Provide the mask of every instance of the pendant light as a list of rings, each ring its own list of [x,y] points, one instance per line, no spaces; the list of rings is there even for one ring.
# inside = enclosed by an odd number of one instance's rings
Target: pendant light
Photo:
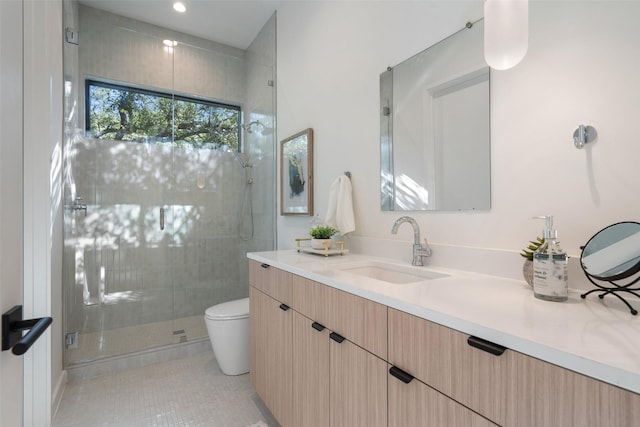
[[[484,7],[484,44],[485,60],[490,67],[497,70],[506,70],[518,64],[525,56],[528,46],[528,0],[485,0]]]

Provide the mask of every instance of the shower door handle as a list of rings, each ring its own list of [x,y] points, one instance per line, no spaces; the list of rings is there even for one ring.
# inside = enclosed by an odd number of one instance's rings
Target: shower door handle
[[[164,208],[160,208],[160,230],[164,230]]]

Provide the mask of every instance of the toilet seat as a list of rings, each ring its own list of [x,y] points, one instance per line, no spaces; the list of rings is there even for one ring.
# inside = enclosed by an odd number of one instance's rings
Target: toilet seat
[[[231,301],[215,305],[205,310],[205,318],[212,320],[231,320],[245,318],[249,317],[249,297],[237,300]]]

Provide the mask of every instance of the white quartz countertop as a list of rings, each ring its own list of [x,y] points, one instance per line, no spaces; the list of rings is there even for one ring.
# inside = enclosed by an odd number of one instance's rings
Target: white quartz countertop
[[[383,304],[471,335],[479,337],[528,355],[640,394],[640,316],[632,316],[626,306],[610,295],[602,299],[593,294],[582,300],[579,294],[571,291],[568,302],[560,303],[537,300],[526,282],[432,266],[414,267],[398,261],[354,254],[326,257],[289,250],[248,253],[248,258]],[[417,283],[392,284],[339,270],[346,265],[368,261],[382,261],[415,269],[423,269],[444,274],[448,276]],[[640,301],[631,296],[628,301],[638,309]]]

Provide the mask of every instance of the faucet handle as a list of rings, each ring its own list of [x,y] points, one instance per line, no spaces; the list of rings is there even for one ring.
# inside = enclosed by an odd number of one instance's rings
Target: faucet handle
[[[426,237],[424,239],[424,244],[420,246],[423,252],[424,253],[420,256],[426,256],[428,257],[432,255],[432,251],[429,245],[428,244]]]

